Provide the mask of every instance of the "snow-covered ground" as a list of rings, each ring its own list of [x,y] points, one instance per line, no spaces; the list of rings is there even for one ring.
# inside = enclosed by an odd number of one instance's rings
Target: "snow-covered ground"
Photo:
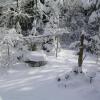
[[[37,68],[25,67],[24,64],[17,64],[12,68],[10,68],[6,74],[2,76],[0,76],[0,100],[100,100],[100,66],[99,68],[100,64],[96,64],[96,58],[90,55],[86,57],[83,67],[84,67],[84,72],[89,71],[92,69],[95,73],[96,71],[96,76],[92,84],[90,84],[88,79],[87,79],[83,76],[82,75],[73,77],[74,78],[65,81],[64,78],[62,82],[57,82],[57,77],[61,76],[71,71],[73,67],[77,65],[77,56],[73,55],[76,53],[74,51],[68,50],[62,50],[59,54],[58,58],[54,57],[56,56],[51,56],[47,57],[48,61],[48,64],[44,66]],[[65,86],[66,84],[66,88]]]

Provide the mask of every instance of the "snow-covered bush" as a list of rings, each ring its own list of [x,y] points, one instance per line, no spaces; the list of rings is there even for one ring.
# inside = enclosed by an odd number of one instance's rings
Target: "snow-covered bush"
[[[6,33],[2,40],[0,44],[0,53],[1,51],[0,56],[0,67],[3,68],[8,68],[12,66],[14,64],[20,60],[21,60],[22,56],[23,58],[23,52],[24,54],[25,50],[27,50],[25,46],[23,46],[23,39],[21,34],[17,34],[16,30],[13,28],[14,29],[7,30],[7,35]]]

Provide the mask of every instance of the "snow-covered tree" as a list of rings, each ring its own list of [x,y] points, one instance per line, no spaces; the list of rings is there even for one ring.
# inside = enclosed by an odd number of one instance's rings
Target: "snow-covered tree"
[[[7,68],[14,66],[12,65],[18,62],[18,61],[22,59],[24,51],[27,50],[27,47],[26,48],[24,44],[23,46],[24,41],[23,43],[23,38],[21,37],[24,37],[20,34],[17,34],[16,29],[12,28],[14,29],[10,29],[5,32],[7,32],[4,37],[3,37],[1,42],[0,43],[0,53],[1,51],[0,58],[0,65],[1,69],[9,69]],[[26,49],[24,49],[25,47]]]

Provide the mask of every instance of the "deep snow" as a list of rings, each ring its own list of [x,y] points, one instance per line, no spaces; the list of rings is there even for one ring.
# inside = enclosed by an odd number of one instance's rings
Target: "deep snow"
[[[63,77],[65,74],[70,72],[77,64],[77,56],[75,56],[75,51],[67,50],[61,50],[61,52],[57,55],[59,55],[57,59],[55,56],[51,56],[47,57],[48,63],[46,66],[44,66],[37,68],[33,68],[29,67],[24,64],[20,64],[18,63],[9,69],[7,73],[2,76],[0,76],[0,100],[100,100],[100,63],[96,64],[96,58],[91,55],[87,56],[84,62],[83,69],[84,67],[84,72],[88,72],[91,70],[94,72],[96,72],[96,76],[92,84],[89,83],[88,76],[86,78],[84,75],[76,76],[71,77],[69,80],[65,80]],[[62,81],[61,82],[57,82],[57,77],[60,77],[58,76],[62,77]],[[66,89],[65,87],[66,84]]]

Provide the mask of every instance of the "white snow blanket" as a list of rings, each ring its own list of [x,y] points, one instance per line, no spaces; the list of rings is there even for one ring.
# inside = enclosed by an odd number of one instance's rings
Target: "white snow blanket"
[[[100,68],[99,66],[100,62],[98,62],[98,68],[95,62],[95,58],[90,55],[91,56],[87,56],[85,60],[84,59],[83,70],[86,71],[88,70],[90,73],[90,68],[93,69],[93,67],[97,68],[98,70],[98,72],[96,72],[96,76],[92,84],[89,83],[87,79],[84,78],[86,77],[80,76],[72,77],[72,79],[68,80],[64,80],[60,82],[60,83],[56,81],[56,79],[58,76],[62,76],[62,74],[65,74],[71,71],[73,67],[77,64],[77,57],[73,51],[69,50],[62,50],[58,55],[58,56],[57,60],[55,56],[51,56],[47,57],[48,63],[46,66],[42,67],[35,68],[27,67],[28,68],[23,67],[23,70],[20,70],[24,64],[17,64],[17,68],[19,65],[19,69],[15,69],[15,67],[11,69],[8,70],[7,74],[6,74],[3,76],[0,75],[0,100],[100,100]],[[43,53],[37,53],[36,51],[36,57]],[[34,59],[29,56],[32,60]],[[32,54],[35,56],[35,55],[33,52]],[[66,84],[66,89],[65,87]],[[31,56],[31,53],[30,54]]]
[[[28,52],[25,54],[24,55],[24,61],[36,61],[37,62],[42,61],[46,61],[46,55],[42,52],[44,51],[31,51],[33,52]]]

